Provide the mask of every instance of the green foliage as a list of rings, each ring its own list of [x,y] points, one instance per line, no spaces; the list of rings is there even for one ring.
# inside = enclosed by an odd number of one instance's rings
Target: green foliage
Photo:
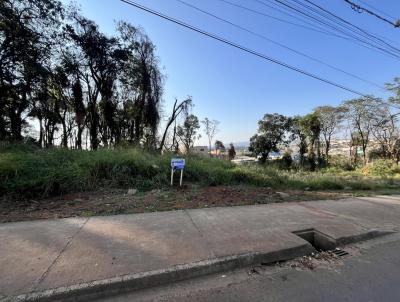
[[[169,186],[170,166],[171,154],[161,155],[133,148],[109,150],[102,149],[95,151],[55,149],[40,149],[32,147],[4,145],[0,150],[0,195],[9,195],[27,198],[62,194],[74,192],[95,190],[101,188],[128,188],[132,187],[142,190],[147,190]],[[392,178],[381,178],[381,174],[391,176],[399,171],[393,169],[388,170],[383,162],[376,165],[370,174],[366,176],[360,171],[346,172],[338,168],[322,170],[318,172],[284,169],[278,165],[263,165],[253,164],[238,166],[223,160],[191,155],[186,157],[187,165],[184,174],[184,183],[195,183],[206,186],[243,184],[285,189],[339,190],[349,187],[359,190],[367,190],[386,187],[393,184]]]
[[[198,117],[192,114],[188,115],[187,115],[184,121],[183,125],[179,125],[177,129],[177,134],[179,138],[183,144],[187,153],[189,153],[190,149],[191,148],[192,148],[196,139],[200,138],[200,135],[198,135],[198,131],[200,128],[200,123]]]
[[[279,159],[280,166],[285,169],[289,169],[292,165],[293,164],[293,160],[290,152],[289,151],[285,151],[281,159]]]
[[[354,166],[350,163],[349,158],[343,155],[334,155],[329,157],[329,169],[331,169],[331,171],[350,171],[354,170]]]
[[[373,149],[368,152],[368,158],[369,160],[373,160],[385,158],[385,154],[384,150],[380,149]]]
[[[394,174],[399,172],[399,170],[398,166],[393,164],[394,163],[390,160],[384,159],[381,159],[374,161],[372,165],[366,169],[368,172],[368,174],[379,176],[387,177],[388,176],[393,176]]]
[[[262,162],[266,161],[270,152],[279,152],[278,148],[280,144],[286,144],[285,136],[290,129],[291,120],[285,116],[278,114],[265,114],[264,118],[258,122],[258,133],[250,138],[250,145],[249,150],[256,155],[261,155]]]

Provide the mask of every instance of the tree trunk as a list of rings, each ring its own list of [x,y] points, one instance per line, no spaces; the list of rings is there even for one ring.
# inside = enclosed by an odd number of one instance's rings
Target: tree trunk
[[[68,141],[67,126],[65,120],[65,118],[62,122],[63,134],[62,142],[62,146],[65,148],[68,148]]]
[[[82,149],[82,137],[83,127],[79,125],[78,124],[77,135],[76,144],[76,148],[80,150]]]
[[[39,138],[38,142],[40,147],[43,147],[43,122],[42,118],[39,118]]]
[[[11,140],[16,141],[22,140],[21,129],[22,131],[22,122],[20,114],[17,114],[19,113],[15,111],[15,108],[12,108],[10,114],[10,118],[11,136]]]
[[[326,143],[325,149],[326,163],[328,166],[329,159],[330,143],[330,141],[326,141],[325,143]]]

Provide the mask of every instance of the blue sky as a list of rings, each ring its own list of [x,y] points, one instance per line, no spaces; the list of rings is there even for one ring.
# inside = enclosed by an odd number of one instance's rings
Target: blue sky
[[[193,97],[195,105],[193,113],[202,118],[207,117],[221,121],[217,138],[227,143],[246,141],[254,134],[257,128],[257,121],[266,113],[279,113],[287,115],[306,114],[318,105],[338,105],[342,100],[358,97],[353,94],[328,85],[265,61],[210,39],[127,5],[118,0],[76,0],[83,14],[97,22],[102,30],[109,34],[113,34],[116,20],[125,20],[142,27],[157,47],[157,52],[166,77],[163,111],[168,114],[175,98],[182,99],[189,95]],[[216,0],[184,0],[190,3],[274,40],[345,70],[382,85],[400,74],[400,61],[343,40],[265,18],[228,5]],[[376,87],[348,76],[293,53],[185,6],[175,0],[134,0],[139,3],[223,37],[267,55],[367,94],[372,94],[379,97],[388,97],[387,93]],[[363,28],[392,40],[392,43],[400,47],[400,29],[396,29],[369,15],[356,13],[342,0],[312,0],[322,6]],[[400,13],[400,0],[363,0],[391,14]],[[230,1],[285,19],[289,18],[252,0],[230,0]],[[203,137],[198,144],[203,144],[207,141]]]

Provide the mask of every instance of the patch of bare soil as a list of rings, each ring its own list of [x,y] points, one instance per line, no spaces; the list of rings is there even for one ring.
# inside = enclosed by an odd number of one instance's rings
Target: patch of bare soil
[[[324,268],[331,269],[338,265],[342,265],[343,263],[342,258],[338,256],[330,251],[323,251],[321,252],[317,252],[310,255],[301,257],[291,261],[285,262],[284,266],[292,268],[298,270],[313,270],[317,268]]]
[[[338,271],[338,267],[342,266],[344,258],[333,251],[317,251],[307,255],[296,258],[292,260],[284,261],[273,264],[260,265],[252,267],[248,272],[249,275],[263,275],[271,273],[271,268],[274,267],[278,269],[294,269],[299,271],[321,269],[326,269],[336,271]],[[340,249],[348,254],[344,257],[356,256],[360,255],[360,250],[352,246],[348,246]]]
[[[172,210],[195,208],[262,204],[282,202],[301,201],[323,199],[336,199],[344,196],[337,193],[327,192],[318,192],[291,190],[283,192],[277,192],[269,188],[246,186],[225,186],[201,187],[194,185],[187,185],[181,188],[175,188],[136,193],[132,195],[128,194],[128,190],[114,190],[78,193],[43,199],[18,200],[5,197],[0,198],[0,222],[5,222],[85,216],[125,214]]]

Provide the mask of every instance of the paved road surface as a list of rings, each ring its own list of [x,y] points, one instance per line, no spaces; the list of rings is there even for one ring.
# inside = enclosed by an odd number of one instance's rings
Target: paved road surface
[[[312,249],[309,243],[293,233],[300,230],[313,229],[340,243],[352,238],[357,238],[371,233],[375,229],[386,231],[400,231],[400,196],[381,196],[383,197],[359,198],[329,201],[291,202],[286,203],[252,206],[216,208],[98,217],[34,221],[0,224],[0,298],[77,285],[84,286],[95,280],[114,280],[127,274],[140,276],[141,274],[151,272],[155,274],[166,269],[170,271],[180,265],[230,257],[241,259],[240,255],[268,255],[267,261],[275,261],[281,259],[302,255]],[[239,285],[238,292],[245,292]],[[161,284],[152,280],[154,286]]]
[[[117,302],[136,301],[146,302],[155,301],[194,302],[205,301],[209,302],[260,301],[294,301],[298,302],[327,301],[335,302],[340,301],[364,302],[373,301],[400,301],[400,235],[396,234],[357,245],[355,249],[360,251],[360,255],[345,256],[342,263],[336,264],[328,268],[320,268],[313,270],[298,270],[291,268],[284,268],[270,267],[265,269],[259,274],[248,275],[248,270],[240,270],[222,275],[211,276],[195,280],[182,282],[169,286],[139,292],[102,301],[113,301]]]

